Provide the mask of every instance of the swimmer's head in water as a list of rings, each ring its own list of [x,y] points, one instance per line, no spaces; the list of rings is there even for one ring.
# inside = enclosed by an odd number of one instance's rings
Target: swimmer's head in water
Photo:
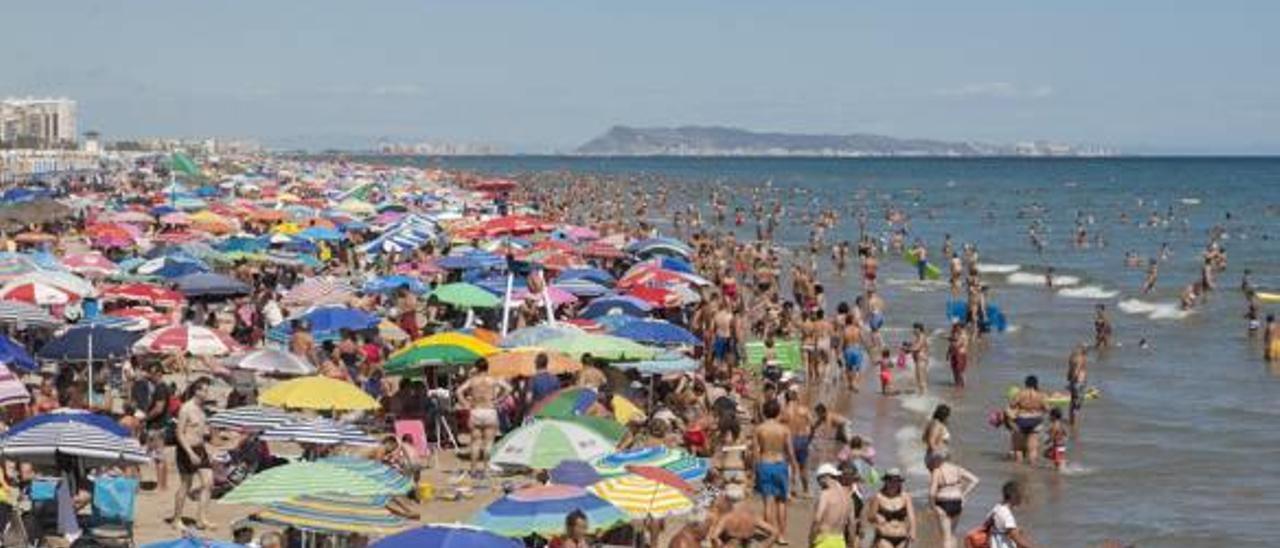
[[[1026,388],[1038,390],[1038,377],[1034,375],[1030,375],[1025,378],[1024,385]]]

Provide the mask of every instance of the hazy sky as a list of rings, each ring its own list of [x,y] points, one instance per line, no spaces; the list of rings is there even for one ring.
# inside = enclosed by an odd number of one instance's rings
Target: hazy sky
[[[1077,0],[1066,2],[1013,0],[663,1],[434,1],[136,0],[118,1],[6,0],[0,8],[0,95],[55,94],[79,99],[82,129],[100,129],[105,136],[160,135],[254,136],[276,145],[369,145],[379,137],[491,142],[524,151],[569,149],[615,125],[723,124],[751,129],[837,133],[872,132],[900,136],[1009,142],[1032,139],[1101,143],[1141,152],[1280,152],[1280,1]]]

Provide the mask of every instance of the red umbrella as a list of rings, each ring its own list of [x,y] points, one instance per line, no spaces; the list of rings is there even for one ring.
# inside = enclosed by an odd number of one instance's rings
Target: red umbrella
[[[688,495],[692,496],[697,490],[692,485],[675,473],[659,467],[639,465],[629,465],[625,467],[628,472],[674,488],[683,492]]]
[[[582,250],[582,255],[587,257],[609,259],[623,259],[629,256],[626,252],[616,247],[601,243],[596,242],[586,246]]]
[[[224,333],[206,327],[191,325],[177,325],[160,328],[149,333],[136,342],[134,346],[135,351],[154,353],[180,353],[201,356],[225,356],[240,350],[241,346]]]
[[[680,299],[679,295],[667,289],[657,287],[645,286],[638,286],[630,289],[627,294],[645,301],[659,308],[671,308],[679,306]]]
[[[0,290],[0,300],[7,300],[20,301],[41,306],[52,305],[62,305],[78,300],[80,296],[52,285],[36,282],[29,282],[15,285],[7,286]]]
[[[487,192],[498,192],[509,191],[515,188],[518,184],[514,181],[505,179],[490,179],[475,184],[472,188],[475,190]]]
[[[136,283],[105,287],[101,292],[103,300],[126,300],[147,303],[155,306],[172,307],[179,306],[185,302],[185,298],[181,293],[151,284]]]
[[[650,266],[635,267],[620,279],[617,285],[620,288],[624,288],[649,285],[662,285],[678,283],[688,283],[687,279],[679,273]]]
[[[140,306],[114,310],[106,313],[106,315],[114,317],[131,318],[141,319],[147,322],[147,328],[157,328],[171,324],[170,316],[155,310],[149,307]]]
[[[536,217],[515,215],[495,218],[484,222],[479,227],[480,231],[489,236],[510,235],[522,235],[551,230],[554,225]]]

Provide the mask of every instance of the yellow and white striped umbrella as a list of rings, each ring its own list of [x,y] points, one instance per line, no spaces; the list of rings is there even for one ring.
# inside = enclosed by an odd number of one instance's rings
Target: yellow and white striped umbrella
[[[603,480],[588,487],[588,491],[624,510],[634,518],[652,517],[661,518],[688,513],[694,509],[694,503],[690,497],[674,487],[648,478],[633,474]]]

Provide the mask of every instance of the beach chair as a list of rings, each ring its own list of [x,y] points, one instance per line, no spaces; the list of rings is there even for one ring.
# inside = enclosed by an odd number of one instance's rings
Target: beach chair
[[[421,420],[413,419],[403,419],[394,421],[394,431],[397,439],[402,439],[406,434],[410,437],[413,447],[421,456],[425,457],[429,455],[429,451],[425,431],[425,426]]]
[[[797,372],[802,370],[804,362],[800,342],[796,340],[775,340],[774,348],[778,366],[787,371]],[[746,363],[744,365],[747,370],[754,372],[760,372],[763,359],[765,355],[764,341],[752,341],[745,344]]]
[[[135,507],[139,483],[136,478],[117,476],[100,476],[93,480],[92,511],[88,526],[88,532],[91,537],[102,545],[128,547],[133,545],[133,531]]]

